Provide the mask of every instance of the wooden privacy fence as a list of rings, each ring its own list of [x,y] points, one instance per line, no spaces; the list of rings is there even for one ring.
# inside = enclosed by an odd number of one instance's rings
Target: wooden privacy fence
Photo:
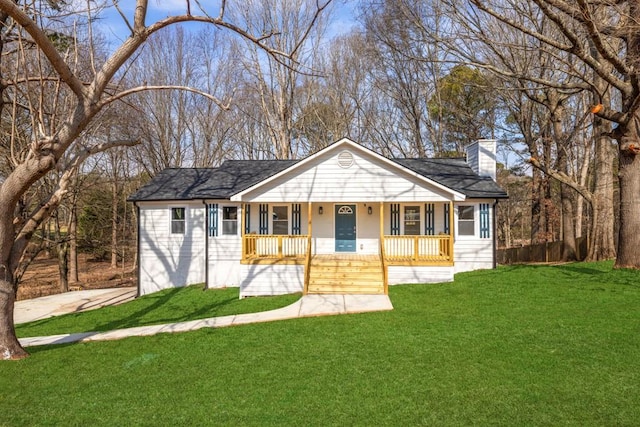
[[[564,245],[564,241],[557,241],[525,246],[502,249],[496,251],[498,265],[499,264],[529,263],[536,262],[558,262],[563,261],[562,256]],[[576,239],[576,256],[578,260],[584,260],[587,254],[587,241],[586,237],[581,237]]]

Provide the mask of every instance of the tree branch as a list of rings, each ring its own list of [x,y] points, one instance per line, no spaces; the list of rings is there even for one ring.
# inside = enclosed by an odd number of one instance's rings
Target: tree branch
[[[615,51],[612,51],[605,43],[596,25],[595,19],[589,9],[589,3],[584,0],[577,0],[582,13],[584,14],[586,19],[575,19],[583,25],[589,35],[590,35],[596,49],[608,62],[612,64],[617,71],[621,74],[626,74],[630,71],[627,64],[620,60]],[[564,2],[560,2],[552,1],[552,3],[566,3]]]
[[[538,159],[531,157],[528,161],[530,164],[543,172],[549,176],[570,187],[584,197],[587,202],[593,205],[593,193],[585,187],[574,181],[571,177],[566,174],[562,172],[551,169],[540,163]]]
[[[0,9],[6,13],[28,32],[28,34],[32,37],[39,48],[47,58],[55,70],[77,96],[82,97],[84,94],[83,86],[80,80],[73,73],[62,57],[51,42],[44,31],[20,8],[12,0],[0,0]]]
[[[102,108],[106,105],[130,95],[146,91],[161,90],[177,90],[191,92],[200,95],[209,99],[218,105],[222,109],[227,111],[230,107],[230,101],[224,103],[216,97],[204,91],[187,86],[175,85],[153,85],[151,86],[141,86],[125,90],[102,100],[98,103],[98,107]]]
[[[572,48],[563,50],[574,55],[590,67],[601,77],[606,81],[617,88],[628,96],[632,90],[632,86],[618,78],[599,62],[582,47],[580,37],[577,36],[569,26],[569,22],[572,21],[571,17],[566,15],[561,16],[554,12],[548,5],[554,6],[557,2],[553,0],[533,0],[548,18],[552,20],[565,37],[567,37],[572,43]],[[612,64],[617,68],[616,64]]]

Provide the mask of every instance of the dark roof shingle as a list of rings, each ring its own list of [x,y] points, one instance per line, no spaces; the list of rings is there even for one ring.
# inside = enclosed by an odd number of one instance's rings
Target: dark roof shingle
[[[149,182],[129,197],[129,201],[195,200],[212,199],[226,199],[294,165],[298,160],[232,160],[224,162],[219,168],[172,168],[163,170]],[[508,198],[507,194],[490,178],[478,176],[463,159],[391,159],[396,163],[444,186],[464,194],[470,198]]]
[[[464,159],[458,158],[441,158],[433,159],[424,158],[420,159],[392,159],[393,161],[427,178],[447,187],[463,194],[470,198],[508,198],[507,193],[498,186],[498,184],[489,177],[480,177],[474,172]]]
[[[257,161],[239,160],[225,161],[219,168],[172,168],[163,170],[150,181],[129,197],[129,201],[191,200],[212,199],[229,199],[232,195],[260,182],[296,163],[298,161],[286,160],[261,160]]]

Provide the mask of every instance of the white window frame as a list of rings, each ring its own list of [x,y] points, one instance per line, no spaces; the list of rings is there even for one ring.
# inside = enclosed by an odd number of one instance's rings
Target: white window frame
[[[241,214],[239,206],[222,205],[221,208],[222,212],[220,216],[221,217],[220,222],[221,229],[219,235],[225,235],[229,236],[238,235],[238,228],[239,230],[238,221],[239,217]],[[230,219],[225,219],[225,214],[227,208],[235,208],[236,212],[236,217],[234,220]],[[232,223],[232,221],[235,225],[235,233],[227,233],[225,229],[225,224],[228,223]]]
[[[463,238],[467,237],[471,238],[477,236],[476,227],[477,229],[478,215],[477,211],[479,207],[475,204],[466,204],[464,205],[458,205],[456,211],[456,235]],[[461,219],[461,208],[465,208],[469,207],[473,215],[473,219]],[[459,231],[461,231],[461,221],[467,223],[472,223],[472,233],[467,233],[463,234]]]
[[[169,206],[169,229],[170,235],[175,236],[184,236],[187,231],[187,224],[188,210],[187,206],[181,206],[175,205],[177,206]],[[183,226],[181,232],[174,232],[174,221],[178,222],[181,220],[174,219],[173,215],[175,210],[182,209],[184,214],[184,218],[182,220]]]
[[[291,214],[289,205],[271,205],[271,222],[272,222],[271,226],[272,234],[277,235],[288,235],[292,233],[290,233],[291,227]],[[287,213],[287,228],[285,233],[276,233],[275,225],[276,221],[281,222],[285,222],[282,220],[275,220],[275,208],[285,208]]]

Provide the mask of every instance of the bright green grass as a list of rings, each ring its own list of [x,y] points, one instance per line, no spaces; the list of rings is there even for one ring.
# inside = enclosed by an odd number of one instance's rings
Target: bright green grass
[[[239,299],[239,288],[233,288],[205,290],[203,285],[170,289],[144,296],[125,304],[103,308],[96,310],[59,316],[19,325],[16,328],[18,337],[27,337],[91,331],[103,331],[148,325],[171,323],[236,314],[265,311],[286,306],[300,298],[300,294]]]
[[[31,348],[32,356],[22,362],[0,362],[0,425],[269,425],[318,426],[335,425],[554,425],[638,425],[640,418],[640,275],[630,271],[611,271],[611,263],[581,264],[558,266],[517,266],[457,275],[455,283],[390,287],[390,294],[395,310],[387,312],[311,318],[105,342]]]

